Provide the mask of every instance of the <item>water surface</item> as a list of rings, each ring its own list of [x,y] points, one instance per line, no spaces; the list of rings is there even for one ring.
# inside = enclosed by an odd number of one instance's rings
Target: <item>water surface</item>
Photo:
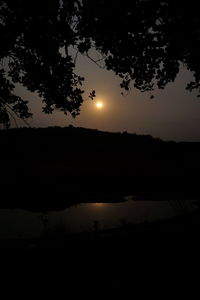
[[[158,220],[170,218],[174,216],[192,211],[196,209],[195,203],[190,200],[178,201],[172,199],[171,201],[151,201],[137,200],[137,198],[131,197],[126,197],[127,201],[118,203],[84,203],[73,206],[62,211],[56,211],[45,213],[32,212],[19,209],[0,209],[0,238],[26,238],[39,237],[45,234],[49,236],[54,236],[59,233],[72,234],[70,233],[90,232],[94,231],[95,226],[94,224],[98,222],[98,229],[101,230],[115,228],[119,228],[131,224],[136,224],[146,222],[154,222]]]

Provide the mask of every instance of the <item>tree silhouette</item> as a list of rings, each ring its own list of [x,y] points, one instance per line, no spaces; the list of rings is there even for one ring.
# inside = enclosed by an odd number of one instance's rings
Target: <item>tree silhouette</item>
[[[200,92],[200,63],[198,58],[200,51],[200,20],[197,1],[163,0],[117,0],[47,0],[14,0],[0,0],[0,59],[1,63],[0,72],[0,122],[9,127],[11,117],[13,113],[25,120],[31,116],[27,101],[15,95],[14,90],[16,83],[20,83],[32,92],[37,92],[42,99],[44,105],[43,109],[45,113],[52,113],[54,109],[59,109],[66,114],[70,113],[75,117],[80,111],[80,106],[84,100],[82,86],[84,79],[81,75],[75,73],[76,58],[78,53],[85,55],[95,63],[109,70],[113,70],[122,79],[121,87],[128,91],[131,83],[142,91],[152,91],[155,87],[164,88],[169,81],[174,81],[182,64],[194,74],[194,81],[188,83],[186,88],[191,91],[196,88]],[[100,54],[97,60],[91,56],[91,51],[96,51]],[[94,91],[88,96],[93,99],[95,95]]]

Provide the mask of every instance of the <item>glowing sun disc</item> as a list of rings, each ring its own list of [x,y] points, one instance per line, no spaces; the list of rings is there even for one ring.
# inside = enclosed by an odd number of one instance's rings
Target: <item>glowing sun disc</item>
[[[101,102],[97,102],[96,105],[97,109],[101,109],[103,107],[103,103]]]

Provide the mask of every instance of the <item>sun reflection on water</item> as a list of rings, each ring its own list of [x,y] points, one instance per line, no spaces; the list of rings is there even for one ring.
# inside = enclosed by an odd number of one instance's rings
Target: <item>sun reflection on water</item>
[[[107,203],[95,202],[97,203],[91,203],[92,206],[97,207],[104,207],[108,205]]]

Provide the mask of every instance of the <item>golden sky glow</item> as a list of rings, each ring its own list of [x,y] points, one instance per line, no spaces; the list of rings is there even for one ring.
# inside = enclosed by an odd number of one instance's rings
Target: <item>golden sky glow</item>
[[[190,72],[184,68],[180,72],[175,82],[169,85],[163,90],[156,89],[154,93],[155,98],[151,101],[149,92],[143,93],[133,87],[127,95],[121,95],[122,91],[120,87],[121,79],[117,77],[112,73],[100,68],[90,61],[84,56],[78,56],[76,70],[78,74],[82,74],[86,79],[84,87],[86,94],[85,99],[91,90],[95,90],[96,94],[96,99],[85,101],[81,107],[80,115],[74,119],[70,114],[66,115],[59,111],[52,114],[44,114],[42,111],[43,104],[37,94],[29,92],[21,85],[16,85],[16,94],[30,101],[30,107],[33,117],[30,122],[31,127],[64,126],[72,125],[76,127],[83,127],[107,131],[118,132],[122,132],[126,131],[130,133],[145,134],[149,134],[166,140],[187,141],[200,141],[200,102],[195,98],[195,94],[192,94],[185,90],[187,83],[194,80]],[[99,108],[96,104],[102,103]],[[24,122],[19,125],[24,127]]]

